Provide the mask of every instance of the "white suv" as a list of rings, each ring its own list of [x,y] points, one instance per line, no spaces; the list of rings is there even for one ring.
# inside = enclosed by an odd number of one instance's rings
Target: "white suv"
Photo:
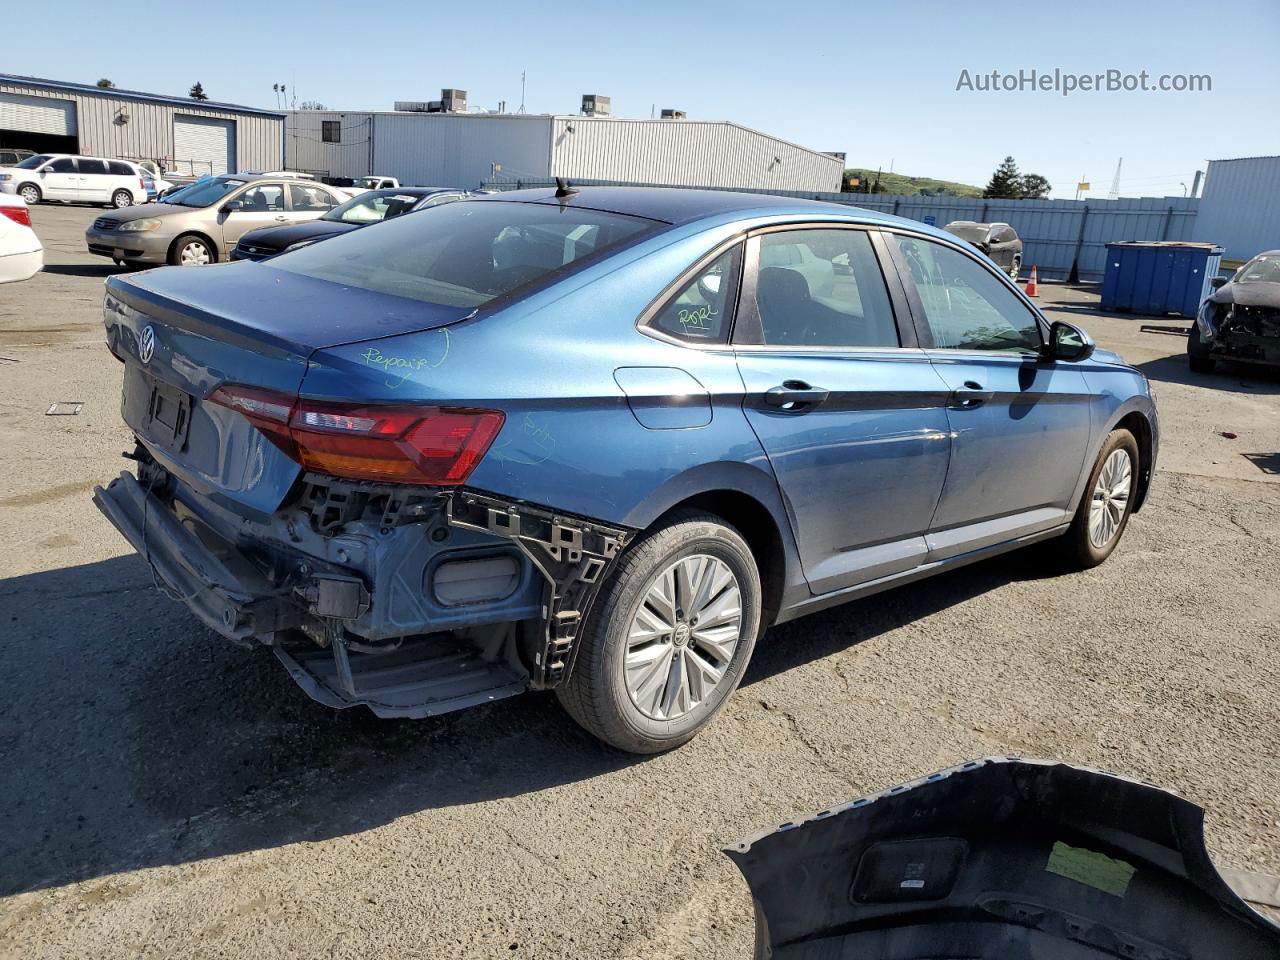
[[[120,208],[147,202],[148,197],[141,169],[131,161],[60,154],[37,154],[12,167],[0,167],[0,191],[21,196],[30,206],[43,200],[103,204]]]

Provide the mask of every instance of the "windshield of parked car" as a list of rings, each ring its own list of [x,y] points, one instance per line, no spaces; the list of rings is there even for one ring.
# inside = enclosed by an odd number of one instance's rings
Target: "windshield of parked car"
[[[168,195],[159,202],[194,207],[207,207],[216,203],[233,191],[245,185],[246,181],[242,179],[223,177],[213,177],[201,179]]]
[[[285,254],[270,261],[272,267],[361,289],[450,306],[475,307],[580,265],[584,260],[660,228],[661,223],[642,218],[564,206],[505,201],[449,203],[426,215],[399,217],[373,230],[359,230]]]
[[[1239,276],[1235,277],[1235,282],[1280,282],[1280,256],[1267,254],[1255,257],[1241,268]]]
[[[24,160],[16,165],[16,168],[23,169],[36,169],[51,159],[51,155],[35,155]]]
[[[989,228],[984,224],[951,223],[946,226],[945,230],[955,236],[974,244],[980,244],[987,240]]]
[[[369,193],[363,194],[326,212],[320,219],[333,222],[358,225],[375,222],[397,216],[410,210],[421,200],[421,196],[392,192]]]

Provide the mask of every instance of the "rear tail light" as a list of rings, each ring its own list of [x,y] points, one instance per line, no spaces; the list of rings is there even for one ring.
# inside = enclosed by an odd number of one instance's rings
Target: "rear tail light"
[[[306,400],[242,386],[222,386],[211,395],[209,401],[240,412],[284,452],[308,470],[344,478],[435,485],[463,484],[490,446],[504,422],[503,412],[471,408],[355,405]]]
[[[31,220],[29,210],[25,205],[19,206],[9,206],[0,206],[0,213],[17,223],[24,226],[31,227]]]

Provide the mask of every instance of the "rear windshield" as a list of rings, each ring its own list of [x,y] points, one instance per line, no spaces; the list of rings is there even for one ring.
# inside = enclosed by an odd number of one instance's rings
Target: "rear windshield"
[[[393,192],[370,192],[359,196],[327,211],[320,219],[335,222],[360,225],[388,219],[409,211],[424,198],[419,195],[400,194]]]
[[[971,243],[981,243],[987,239],[989,227],[983,224],[950,223],[943,229],[947,232]]]
[[[572,267],[579,262],[659,228],[662,224],[646,219],[591,210],[507,201],[453,203],[434,209],[429,216],[398,217],[369,230],[359,230],[271,259],[271,267],[357,288],[450,306],[476,307]]]

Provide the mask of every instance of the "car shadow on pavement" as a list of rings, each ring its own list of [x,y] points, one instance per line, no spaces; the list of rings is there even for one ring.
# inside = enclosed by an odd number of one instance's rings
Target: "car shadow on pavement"
[[[1238,363],[1231,361],[1218,361],[1213,373],[1197,373],[1190,370],[1185,355],[1179,354],[1135,364],[1136,369],[1140,370],[1152,381],[1183,384],[1209,389],[1261,395],[1280,395],[1280,368]]]
[[[121,273],[134,272],[136,268],[125,266],[118,266],[113,263],[105,262],[101,264],[45,264],[42,273],[78,277],[105,277]]]
[[[0,656],[6,668],[0,683],[0,758],[8,785],[0,799],[0,895],[54,887],[117,873],[359,833],[412,813],[524,795],[604,775],[643,761],[605,746],[578,728],[549,694],[529,694],[484,707],[420,721],[382,721],[363,709],[332,711],[308,699],[266,649],[244,650],[201,627],[182,606],[159,595],[142,560],[129,556],[0,581]],[[844,606],[776,628],[759,644],[745,681],[750,684],[864,641],[1013,580],[1049,574],[1021,556],[996,560]]]

